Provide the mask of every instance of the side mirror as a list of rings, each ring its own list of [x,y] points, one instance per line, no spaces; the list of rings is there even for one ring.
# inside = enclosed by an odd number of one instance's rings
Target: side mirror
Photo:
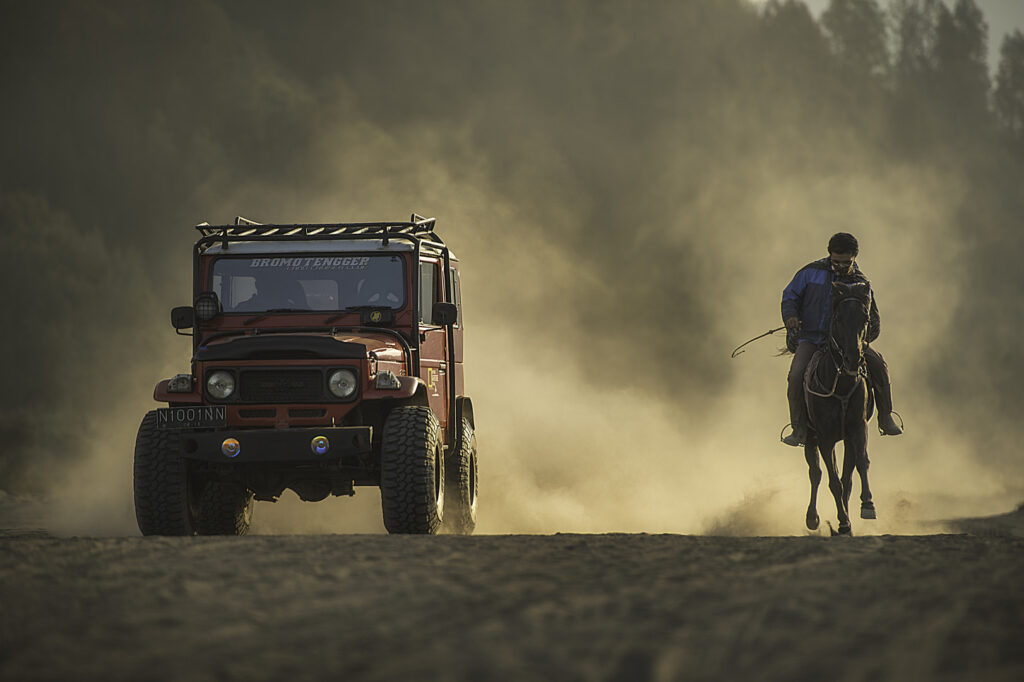
[[[176,330],[186,329],[190,329],[194,327],[195,319],[194,310],[192,306],[180,306],[172,309],[171,314],[171,320],[172,324]]]
[[[458,315],[458,311],[457,307],[454,303],[442,302],[434,302],[432,309],[432,319],[434,323],[443,326],[452,326],[457,323]]]

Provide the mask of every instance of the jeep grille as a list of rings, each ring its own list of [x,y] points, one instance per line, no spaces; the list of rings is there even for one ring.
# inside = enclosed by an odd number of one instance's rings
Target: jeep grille
[[[326,400],[323,373],[319,370],[243,370],[240,374],[240,399],[244,402],[262,403],[281,402],[321,402]]]

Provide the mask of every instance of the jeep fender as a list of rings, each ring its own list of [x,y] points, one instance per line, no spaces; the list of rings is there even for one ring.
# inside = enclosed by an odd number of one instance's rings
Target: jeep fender
[[[472,402],[470,398],[465,396],[456,397],[456,416],[460,423],[463,418],[467,419],[474,430],[476,429]]]
[[[375,393],[374,397],[389,398],[400,401],[404,404],[429,406],[426,383],[421,378],[413,376],[399,376],[400,388],[396,390],[382,390]]]

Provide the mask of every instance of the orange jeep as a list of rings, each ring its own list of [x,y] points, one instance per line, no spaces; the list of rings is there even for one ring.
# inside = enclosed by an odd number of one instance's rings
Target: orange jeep
[[[458,261],[435,231],[435,220],[413,215],[409,222],[268,225],[237,218],[234,225],[197,225],[201,236],[194,246],[194,305],[172,309],[171,320],[178,333],[193,336],[191,371],[160,382],[153,393],[156,401],[168,404],[145,415],[137,436],[134,459],[134,494],[137,522],[144,535],[246,534],[255,500],[274,501],[288,488],[306,502],[354,493],[355,486],[380,486],[384,525],[390,533],[471,533],[475,528],[478,484],[473,407],[463,388],[463,334]]]

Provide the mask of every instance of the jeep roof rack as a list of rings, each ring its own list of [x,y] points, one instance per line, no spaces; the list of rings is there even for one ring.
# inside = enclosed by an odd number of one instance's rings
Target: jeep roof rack
[[[423,217],[414,213],[408,222],[311,223],[305,224],[262,224],[237,215],[233,225],[214,225],[204,222],[194,226],[203,235],[196,246],[200,253],[220,241],[226,249],[230,241],[286,241],[312,238],[319,239],[364,237],[369,238],[381,238],[386,246],[391,235],[401,235],[419,240],[422,244],[441,249],[445,249],[445,243],[434,231],[436,219]]]

